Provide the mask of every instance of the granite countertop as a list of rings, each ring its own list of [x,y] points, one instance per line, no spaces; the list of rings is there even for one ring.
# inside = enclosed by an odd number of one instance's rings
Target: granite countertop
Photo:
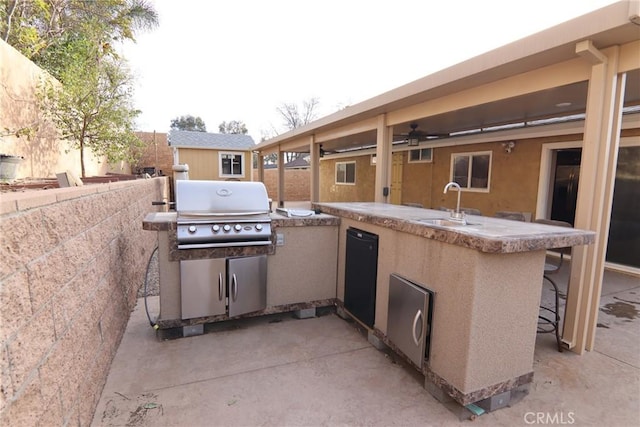
[[[272,255],[276,252],[276,228],[282,227],[325,226],[338,226],[341,218],[323,213],[306,216],[294,216],[290,217],[276,213],[270,213],[272,230],[271,244],[262,246],[243,246],[212,248],[204,248],[185,250],[178,249],[176,232],[177,226],[177,212],[152,212],[147,214],[143,220],[143,229],[151,231],[168,231],[169,245],[169,261],[176,261],[197,259],[220,258],[235,256]]]
[[[295,216],[289,217],[276,213],[270,213],[273,227],[287,227],[310,226],[338,226],[341,218],[324,213],[308,215],[299,217]],[[176,220],[177,216],[176,212],[151,212],[146,215],[143,221],[143,229],[153,231],[167,231],[176,229]]]
[[[571,228],[552,226],[528,222],[524,222],[481,216],[467,215],[466,219],[470,225],[462,226],[441,226],[424,222],[433,219],[445,219],[449,217],[449,212],[382,203],[373,203],[355,202],[353,203],[314,203],[313,208],[329,214],[416,235],[489,253],[514,253],[591,244],[595,241],[595,232]]]

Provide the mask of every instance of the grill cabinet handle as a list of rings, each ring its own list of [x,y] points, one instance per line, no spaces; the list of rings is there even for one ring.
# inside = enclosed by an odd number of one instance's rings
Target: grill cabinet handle
[[[219,279],[218,283],[219,287],[219,300],[222,301],[223,297],[223,278],[222,273],[219,273]]]
[[[232,298],[234,301],[237,300],[237,294],[238,290],[237,279],[235,272],[232,276],[231,284],[232,294]]]
[[[414,342],[416,346],[420,345],[419,341],[419,337],[416,336],[416,328],[418,321],[422,316],[422,311],[418,310],[414,318],[412,326],[412,337]]]

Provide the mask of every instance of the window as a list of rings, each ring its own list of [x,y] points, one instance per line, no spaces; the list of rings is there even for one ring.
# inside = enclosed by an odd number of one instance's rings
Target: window
[[[409,163],[432,162],[432,148],[423,148],[421,149],[413,149],[409,151],[409,156],[408,161]]]
[[[352,162],[336,162],[336,169],[335,182],[338,184],[355,184],[355,168],[356,164],[353,160]]]
[[[464,153],[452,154],[451,175],[451,180],[456,182],[463,188],[473,191],[489,191],[491,160],[491,152],[478,152],[476,153]]]
[[[244,177],[243,163],[244,165],[244,154],[240,153],[220,153],[220,173],[219,173],[221,177]]]

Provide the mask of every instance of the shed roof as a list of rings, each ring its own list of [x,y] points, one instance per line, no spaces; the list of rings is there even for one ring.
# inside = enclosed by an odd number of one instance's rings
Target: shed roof
[[[211,149],[249,150],[255,148],[255,143],[252,137],[248,135],[238,134],[228,134],[212,133],[196,131],[171,130],[168,135],[168,144],[173,147]]]

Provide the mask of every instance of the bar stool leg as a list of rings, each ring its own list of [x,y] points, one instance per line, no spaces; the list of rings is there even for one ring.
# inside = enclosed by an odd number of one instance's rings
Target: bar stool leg
[[[559,352],[563,352],[559,329],[560,322],[559,307],[559,290],[557,285],[554,280],[549,277],[547,274],[542,277],[549,282],[553,287],[554,294],[555,298],[555,309],[549,311],[553,311],[554,317],[554,321],[550,322],[553,326],[556,337],[557,345]]]

